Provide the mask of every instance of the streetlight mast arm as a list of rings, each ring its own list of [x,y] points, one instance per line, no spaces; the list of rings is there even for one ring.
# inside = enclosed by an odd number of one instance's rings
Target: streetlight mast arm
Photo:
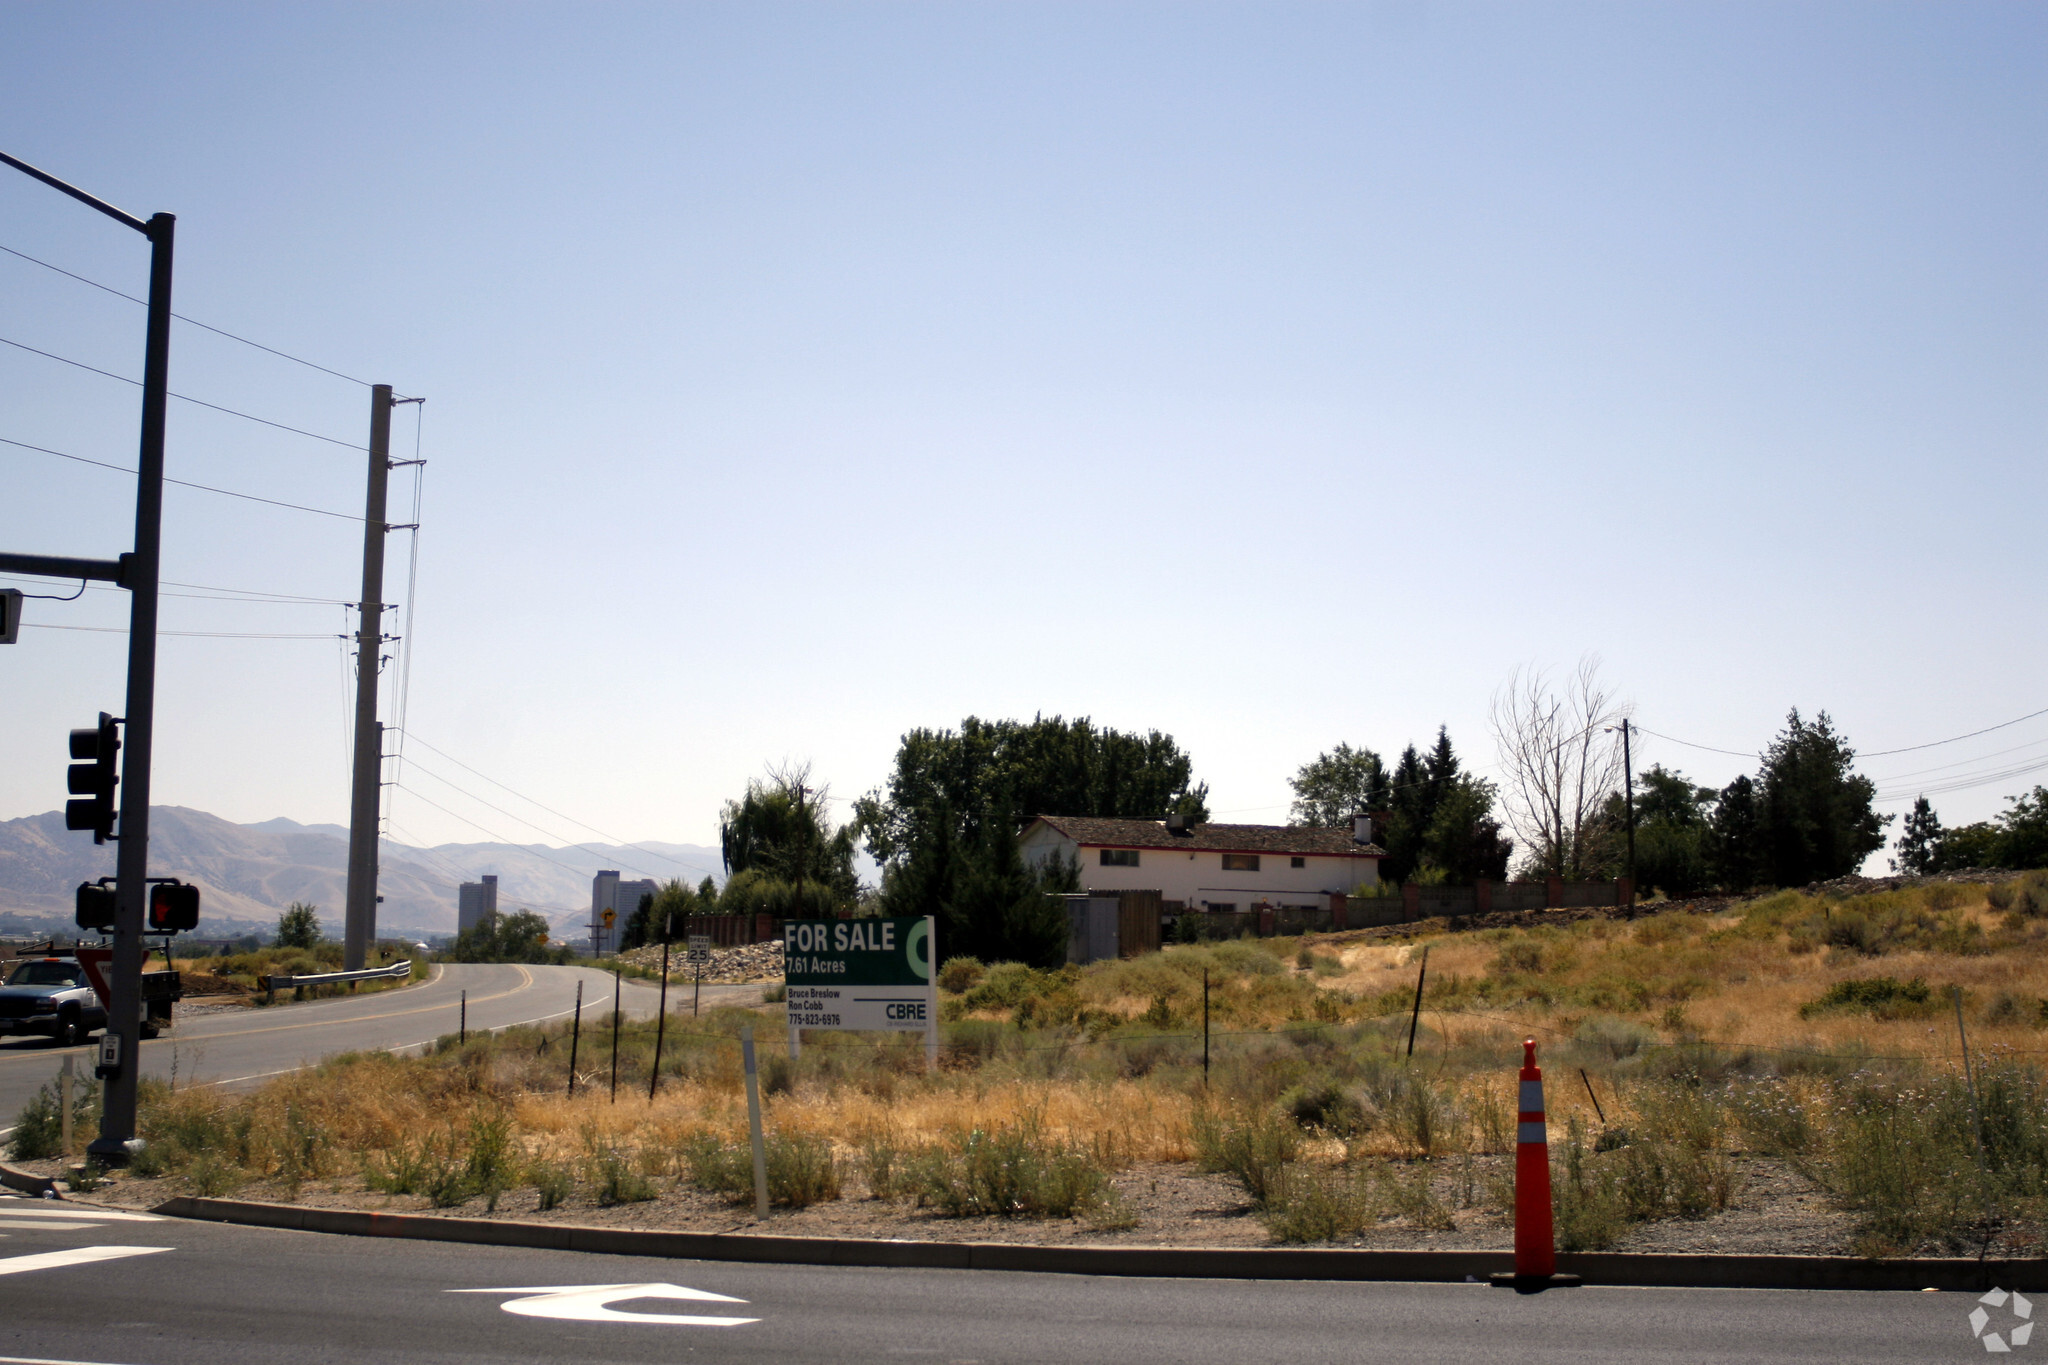
[[[4,152],[0,152],[0,162],[13,167],[35,178],[139,232],[150,236],[151,230],[148,223],[34,166]]]

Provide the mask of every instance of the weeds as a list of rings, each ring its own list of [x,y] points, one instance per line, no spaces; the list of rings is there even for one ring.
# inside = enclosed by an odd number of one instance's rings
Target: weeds
[[[1020,1124],[989,1129],[977,1128],[956,1139],[930,1144],[913,1156],[906,1179],[915,1199],[951,1217],[989,1216],[1047,1218],[1089,1217],[1092,1221],[1117,1223],[1125,1217],[1101,1153],[1046,1137],[1030,1117]]]
[[[1270,1197],[1260,1203],[1258,1218],[1274,1241],[1286,1243],[1323,1242],[1357,1234],[1371,1224],[1378,1210],[1371,1178],[1347,1168],[1327,1169],[1312,1165],[1298,1164],[1285,1167],[1271,1184]]]
[[[1301,1135],[1295,1123],[1262,1111],[1234,1117],[1207,1110],[1196,1112],[1191,1126],[1199,1169],[1228,1175],[1237,1179],[1256,1206],[1264,1206],[1277,1190],[1288,1166],[1299,1156]]]

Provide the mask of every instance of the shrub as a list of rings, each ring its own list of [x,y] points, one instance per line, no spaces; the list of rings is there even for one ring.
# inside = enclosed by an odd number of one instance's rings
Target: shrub
[[[1559,1248],[1566,1251],[1602,1250],[1613,1246],[1628,1225],[1612,1174],[1597,1167],[1586,1147],[1582,1123],[1575,1115],[1568,1124],[1564,1141],[1552,1157],[1555,1230]]]
[[[840,1198],[841,1178],[830,1141],[810,1134],[768,1134],[763,1142],[767,1184],[770,1203],[795,1209]],[[748,1204],[755,1198],[751,1140],[729,1143],[709,1134],[700,1134],[685,1143],[681,1156],[692,1184],[708,1192],[720,1194],[735,1204]]]
[[[1287,1165],[1296,1159],[1300,1146],[1300,1130],[1293,1122],[1261,1109],[1236,1119],[1210,1110],[1198,1110],[1193,1118],[1192,1131],[1199,1168],[1205,1171],[1228,1174],[1236,1178],[1256,1205],[1263,1205],[1277,1189]]]
[[[538,1198],[539,1210],[544,1211],[551,1210],[561,1205],[573,1191],[574,1177],[568,1166],[548,1161],[535,1161],[526,1167],[526,1181],[535,1188]]]
[[[1358,1233],[1371,1222],[1377,1212],[1370,1181],[1346,1169],[1329,1170],[1304,1163],[1285,1167],[1259,1211],[1259,1219],[1274,1240],[1285,1243],[1323,1242]]]
[[[986,967],[979,959],[971,956],[961,956],[948,959],[940,968],[938,984],[941,990],[954,994],[963,994],[980,984],[986,974]]]
[[[629,1203],[650,1201],[656,1197],[655,1188],[647,1176],[635,1168],[626,1155],[614,1146],[593,1144],[589,1155],[590,1177],[599,1207],[611,1207]]]
[[[1366,1114],[1359,1102],[1334,1083],[1296,1085],[1283,1093],[1280,1102],[1283,1109],[1303,1128],[1323,1130],[1341,1136],[1352,1136],[1366,1128]]]
[[[56,1085],[44,1084],[19,1112],[11,1139],[12,1153],[17,1160],[38,1160],[59,1156],[62,1138],[62,1115]],[[92,1136],[90,1124],[96,1112],[95,1090],[91,1083],[74,1083],[72,1096],[74,1143],[82,1143]]]
[[[1405,1178],[1389,1167],[1385,1174],[1387,1201],[1392,1211],[1405,1218],[1416,1228],[1428,1230],[1452,1230],[1456,1225],[1451,1208],[1436,1191],[1431,1162],[1415,1162]]]
[[[1843,980],[1835,983],[1819,998],[1800,1007],[1802,1018],[1830,1011],[1862,1011],[1881,1019],[1922,1017],[1939,1011],[1941,1007],[1925,981],[1917,976],[1903,983],[1888,976]]]
[[[1124,1216],[1101,1153],[1045,1137],[1033,1118],[1019,1124],[987,1130],[975,1129],[963,1137],[925,1147],[914,1159],[907,1177],[918,1201],[950,1216],[1016,1216],[1040,1218],[1088,1216],[1098,1221],[1121,1221]]]

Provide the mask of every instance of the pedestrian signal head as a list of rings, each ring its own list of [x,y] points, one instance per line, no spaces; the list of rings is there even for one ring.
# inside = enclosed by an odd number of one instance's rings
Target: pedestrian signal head
[[[148,912],[148,931],[152,933],[176,933],[195,929],[198,921],[200,897],[199,888],[174,882],[152,884]]]
[[[81,929],[102,933],[111,933],[114,927],[116,910],[116,894],[113,887],[102,883],[82,883],[77,887],[76,898],[75,923]]]

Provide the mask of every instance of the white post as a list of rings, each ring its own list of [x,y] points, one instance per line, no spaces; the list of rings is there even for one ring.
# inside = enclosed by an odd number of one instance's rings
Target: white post
[[[72,1087],[75,1057],[67,1054],[63,1059],[59,1077],[59,1100],[61,1119],[61,1145],[63,1157],[68,1160],[73,1150],[73,1120]]]
[[[743,1065],[750,1129],[757,1221],[767,1220],[769,1207],[765,1160],[765,1150],[753,1031],[750,1025],[742,1029]]]
[[[936,1072],[938,1064],[939,1032],[935,916],[926,916],[923,921],[926,929],[927,963],[926,1061],[928,1073]]]

